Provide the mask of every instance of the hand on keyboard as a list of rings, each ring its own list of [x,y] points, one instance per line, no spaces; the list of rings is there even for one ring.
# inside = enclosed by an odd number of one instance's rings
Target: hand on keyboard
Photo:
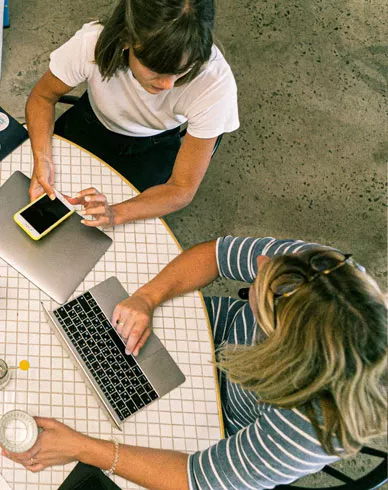
[[[147,298],[139,293],[136,293],[122,302],[117,304],[113,313],[112,320],[112,324],[116,329],[119,334],[126,342],[126,353],[137,356],[140,350],[143,346],[151,333],[153,312],[154,310]]]

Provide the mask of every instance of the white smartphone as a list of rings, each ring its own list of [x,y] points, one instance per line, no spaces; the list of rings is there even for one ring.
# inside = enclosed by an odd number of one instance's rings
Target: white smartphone
[[[15,221],[33,240],[39,240],[72,214],[75,210],[73,206],[68,202],[64,196],[55,190],[56,200],[51,200],[46,193],[44,194],[34,201],[13,215]]]

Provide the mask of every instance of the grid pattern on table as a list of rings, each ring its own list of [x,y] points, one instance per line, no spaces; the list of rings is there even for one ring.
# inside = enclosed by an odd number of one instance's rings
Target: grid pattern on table
[[[31,366],[29,372],[13,371],[13,378],[5,390],[0,392],[0,414],[15,408],[28,411],[32,415],[55,417],[74,428],[95,437],[109,438],[114,436],[119,442],[191,452],[208,447],[221,437],[218,401],[212,361],[212,351],[207,322],[200,295],[195,292],[173,300],[156,310],[153,325],[155,331],[186,376],[185,383],[131,418],[125,423],[121,432],[111,426],[46,322],[40,302],[53,309],[58,305],[20,274],[0,259],[0,358],[4,358],[10,366],[15,366],[23,359],[29,359]],[[166,264],[179,253],[179,248],[163,222],[159,219],[138,221],[107,232],[113,239],[113,244],[75,292],[76,296],[112,275],[117,276],[129,294],[150,279]],[[104,192],[109,202],[119,202],[134,196],[136,192],[108,167],[89,154],[61,139],[53,138],[53,156],[57,174],[56,180],[58,189],[65,194],[74,195],[80,190],[92,186]],[[56,489],[75,465],[57,467],[33,474],[4,458],[0,458],[0,472],[14,490]],[[15,171],[19,170],[31,177],[32,171],[32,155],[29,140],[0,163],[0,185]],[[113,478],[122,489],[140,488],[118,477]]]

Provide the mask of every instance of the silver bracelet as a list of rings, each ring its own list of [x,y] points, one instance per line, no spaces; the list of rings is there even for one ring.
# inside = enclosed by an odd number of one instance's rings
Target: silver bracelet
[[[118,464],[119,456],[119,443],[116,439],[112,438],[111,441],[113,442],[114,446],[114,450],[115,452],[114,457],[111,468],[108,470],[103,470],[103,473],[108,476],[112,476],[115,472],[117,464]]]

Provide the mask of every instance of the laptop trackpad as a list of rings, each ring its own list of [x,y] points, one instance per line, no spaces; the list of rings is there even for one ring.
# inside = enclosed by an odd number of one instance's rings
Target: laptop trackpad
[[[157,336],[152,332],[151,333],[146,342],[144,346],[141,348],[139,353],[136,359],[138,363],[142,363],[143,362],[150,357],[152,357],[155,353],[161,349],[165,349],[163,345]]]
[[[185,377],[169,354],[165,348],[162,348],[153,355],[154,356],[149,357],[140,363],[141,367],[146,374],[154,388],[161,397],[186,380]]]

